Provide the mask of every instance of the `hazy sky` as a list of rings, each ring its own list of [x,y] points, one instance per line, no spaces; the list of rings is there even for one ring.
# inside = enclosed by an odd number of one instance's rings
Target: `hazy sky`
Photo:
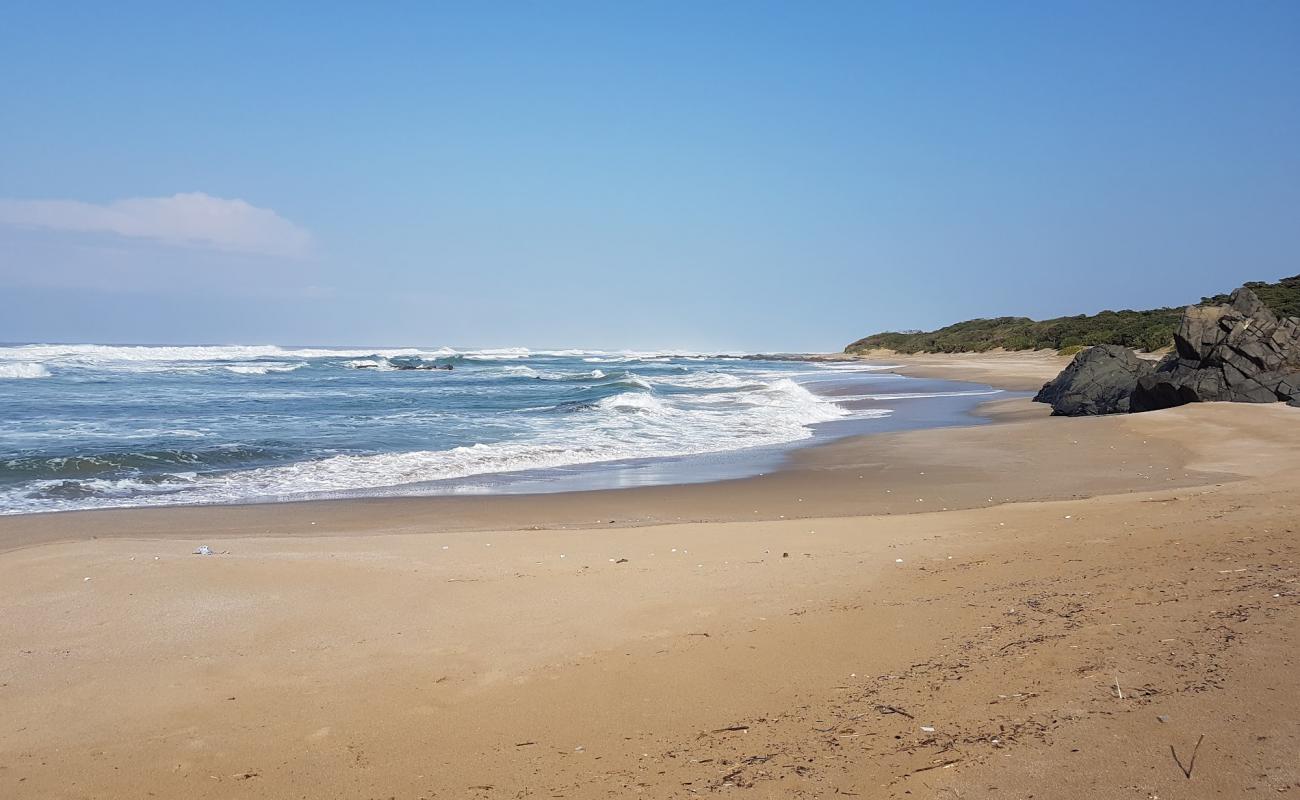
[[[1249,281],[1300,272],[1300,2],[1157,2],[556,2],[520,3],[6,3],[0,45],[0,341],[290,343],[829,349],[879,329],[929,327],[973,316],[1058,314],[1184,302]]]

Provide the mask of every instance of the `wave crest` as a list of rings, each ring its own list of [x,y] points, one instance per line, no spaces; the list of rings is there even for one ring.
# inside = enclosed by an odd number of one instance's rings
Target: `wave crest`
[[[0,379],[30,379],[50,377],[51,375],[47,367],[42,364],[22,362],[14,363],[0,363]]]

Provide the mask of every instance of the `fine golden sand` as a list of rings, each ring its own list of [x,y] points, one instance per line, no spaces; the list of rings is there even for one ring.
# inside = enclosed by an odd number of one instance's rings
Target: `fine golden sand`
[[[0,518],[0,798],[575,798],[642,797],[1234,798],[1300,794],[1300,576],[1296,502],[1300,501],[1300,409],[1209,404],[1127,417],[1059,419],[1021,399],[988,406],[995,424],[864,437],[799,451],[780,473],[705,485],[524,497],[403,499],[69,513]],[[960,359],[897,357],[912,372],[1027,388],[1060,368],[1055,356],[1009,354]],[[201,541],[218,555],[190,555]]]

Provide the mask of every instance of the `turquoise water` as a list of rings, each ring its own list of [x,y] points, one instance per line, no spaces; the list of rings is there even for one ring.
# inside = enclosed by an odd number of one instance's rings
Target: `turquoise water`
[[[681,354],[569,351],[251,347],[142,347],[81,345],[0,345],[0,514],[125,506],[265,501],[365,495],[538,490],[695,479],[751,472],[761,461],[733,454],[774,453],[819,435],[889,429],[900,424],[950,424],[994,390],[963,384],[916,381],[862,365],[828,365]]]

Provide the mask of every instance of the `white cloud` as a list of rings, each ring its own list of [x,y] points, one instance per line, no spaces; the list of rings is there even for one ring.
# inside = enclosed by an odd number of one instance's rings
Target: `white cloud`
[[[70,200],[24,200],[0,199],[0,224],[75,232],[116,234],[125,237],[149,239],[173,244],[282,257],[303,257],[311,246],[311,233],[268,209],[255,207],[242,200],[217,198],[201,192],[192,192],[165,197],[124,199],[101,205]]]

